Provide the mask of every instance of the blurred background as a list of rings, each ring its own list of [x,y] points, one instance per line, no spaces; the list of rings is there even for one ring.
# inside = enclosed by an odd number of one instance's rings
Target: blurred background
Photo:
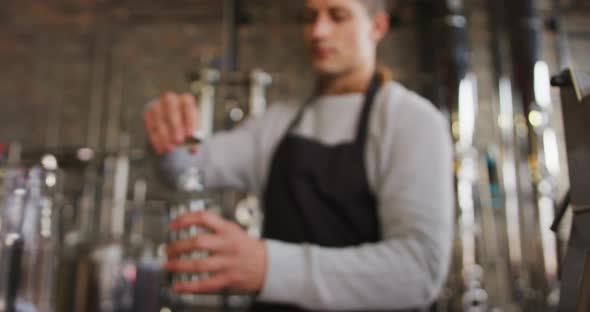
[[[118,258],[114,271],[140,274],[139,259],[159,261],[158,247],[165,239],[166,210],[174,193],[162,185],[154,170],[143,129],[142,112],[148,102],[166,90],[200,93],[209,82],[205,69],[219,73],[221,82],[215,84],[215,130],[229,129],[254,111],[252,102],[266,103],[307,97],[314,82],[303,51],[300,17],[302,1],[250,0],[5,0],[0,7],[0,159],[5,182],[14,168],[29,167],[40,162],[45,171],[56,172],[59,190],[48,192],[59,207],[53,252],[65,281],[52,282],[61,285],[53,300],[59,311],[91,311],[90,304],[100,311],[170,311],[174,308],[156,302],[151,308],[115,308],[117,299],[102,297],[115,282],[98,280],[107,259]],[[391,30],[379,50],[380,62],[391,69],[394,79],[431,100],[447,117],[456,145],[457,225],[452,271],[436,311],[551,311],[557,308],[560,296],[559,275],[569,236],[570,212],[555,233],[549,229],[570,186],[560,90],[550,85],[550,77],[567,68],[590,73],[590,0],[393,0],[389,2]],[[248,305],[248,297],[222,294],[217,299],[193,300],[193,306],[232,309]],[[235,219],[237,204],[251,198],[246,194],[219,194],[223,214]],[[257,228],[255,207],[247,207],[243,226]],[[153,265],[146,276],[166,284]],[[112,244],[123,246],[120,256],[112,256]],[[108,256],[95,256],[97,249]]]

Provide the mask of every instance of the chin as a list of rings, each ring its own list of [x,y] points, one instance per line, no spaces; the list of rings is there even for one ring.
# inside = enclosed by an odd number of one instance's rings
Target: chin
[[[321,76],[332,76],[337,75],[342,72],[342,69],[334,64],[330,64],[325,62],[314,62],[312,65],[313,69],[316,73],[317,74]]]

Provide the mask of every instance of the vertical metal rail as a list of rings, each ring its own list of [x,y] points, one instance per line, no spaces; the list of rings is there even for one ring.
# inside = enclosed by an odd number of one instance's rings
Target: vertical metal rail
[[[102,130],[102,126],[104,111],[105,92],[107,72],[106,67],[110,48],[108,40],[109,34],[109,28],[106,21],[102,20],[106,17],[101,17],[102,14],[99,14],[92,50],[92,58],[90,80],[90,100],[88,113],[87,145],[92,151],[97,152],[101,151]]]
[[[415,3],[416,20],[417,48],[419,59],[419,87],[420,93],[430,100],[448,115],[445,107],[441,107],[441,103],[437,100],[437,88],[435,76],[436,72],[436,66],[437,44],[436,37],[437,31],[435,23],[437,15],[433,2],[428,0],[420,0]]]
[[[260,117],[266,110],[267,106],[266,95],[266,91],[268,87],[272,82],[272,78],[269,74],[264,72],[260,70],[255,70],[250,73],[249,100],[249,115],[255,117]]]
[[[440,86],[435,92],[439,108],[444,112],[448,112],[455,149],[455,160],[457,233],[454,246],[452,270],[455,274],[451,276],[448,285],[452,299],[446,308],[450,310],[479,311],[487,310],[489,298],[485,278],[491,274],[485,271],[483,262],[490,252],[485,245],[485,236],[494,233],[494,220],[481,220],[484,213],[481,192],[481,156],[475,141],[478,111],[477,78],[470,71],[467,18],[463,1],[441,1],[432,3],[439,31],[436,37],[436,50],[437,78]]]
[[[47,101],[41,110],[47,110],[47,117],[45,133],[44,147],[49,150],[56,150],[60,144],[60,132],[61,118],[63,107],[65,81],[65,74],[61,67],[63,60],[63,55],[59,53],[61,46],[53,44],[53,40],[49,40],[46,38],[41,39],[41,46],[39,50],[47,52],[42,56],[42,78],[46,84],[52,78],[53,88],[50,92]],[[53,51],[48,54],[47,51]]]
[[[521,203],[520,215],[521,219],[523,247],[523,262],[529,270],[530,274],[527,279],[530,291],[525,294],[528,308],[535,310],[558,304],[554,298],[558,288],[557,281],[557,243],[555,235],[550,229],[551,223],[554,218],[555,202],[557,191],[557,183],[560,170],[556,134],[552,126],[553,107],[550,91],[550,75],[547,63],[542,60],[541,47],[542,23],[538,15],[535,1],[531,0],[505,1],[508,16],[507,25],[512,30],[510,34],[513,75],[515,79],[515,87],[514,98],[516,135],[518,142],[518,178]]]
[[[504,303],[504,307],[514,311],[522,302],[524,282],[528,276],[527,267],[523,266],[520,213],[520,204],[516,152],[515,128],[512,77],[510,69],[510,47],[505,26],[505,9],[502,1],[489,1],[489,26],[491,34],[494,87],[496,94],[496,102],[494,106],[494,116],[497,123],[499,142],[497,159],[498,167],[498,178],[500,216],[499,239],[502,245],[502,259],[505,259],[507,285],[505,290],[507,298]]]
[[[565,136],[570,183],[569,199],[568,201],[573,213],[573,218],[568,245],[561,277],[560,301],[557,311],[587,311],[590,307],[590,193],[590,140],[587,134],[590,130],[590,75],[570,68],[565,70],[553,79],[553,84],[561,88],[562,107],[565,130]]]
[[[228,72],[235,72],[238,68],[238,32],[239,0],[224,0],[223,21],[223,27],[224,33],[222,38],[224,38],[224,53],[225,57],[224,62],[224,69]]]

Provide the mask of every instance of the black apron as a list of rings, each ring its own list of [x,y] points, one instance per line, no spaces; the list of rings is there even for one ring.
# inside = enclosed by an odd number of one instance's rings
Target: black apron
[[[381,237],[375,197],[369,186],[365,163],[365,148],[370,111],[381,82],[375,74],[367,90],[357,127],[356,137],[353,142],[327,146],[311,139],[301,137],[291,132],[301,119],[305,106],[299,112],[288,128],[285,136],[277,147],[272,161],[264,198],[265,217],[263,227],[263,237],[293,243],[308,243],[326,247],[348,247],[380,241]],[[298,307],[275,304],[255,303],[250,310],[257,312],[277,312],[306,311]]]

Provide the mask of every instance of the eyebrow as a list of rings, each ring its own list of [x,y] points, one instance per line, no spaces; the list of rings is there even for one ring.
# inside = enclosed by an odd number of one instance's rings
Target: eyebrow
[[[353,11],[344,6],[341,6],[335,5],[327,8],[328,11],[335,11],[351,13],[349,12]],[[310,7],[304,6],[303,10],[302,10],[303,12],[316,11],[320,11],[319,9],[312,7]]]

